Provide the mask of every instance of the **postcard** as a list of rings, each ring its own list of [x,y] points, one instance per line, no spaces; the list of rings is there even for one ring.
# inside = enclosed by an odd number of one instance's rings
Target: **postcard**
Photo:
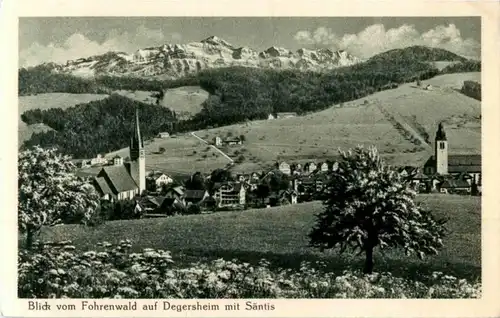
[[[2,191],[5,209],[1,215],[2,260],[0,310],[6,317],[481,317],[499,315],[500,228],[499,197],[495,191],[499,156],[499,18],[498,4],[493,2],[367,1],[277,1],[228,2],[216,0],[204,3],[197,1],[91,1],[3,2],[2,13],[3,56],[2,61]]]

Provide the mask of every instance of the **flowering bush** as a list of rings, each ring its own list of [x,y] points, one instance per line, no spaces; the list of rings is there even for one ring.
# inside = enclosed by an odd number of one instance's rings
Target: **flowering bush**
[[[341,276],[321,270],[322,264],[303,263],[300,269],[295,271],[288,269],[272,269],[267,261],[263,260],[256,266],[234,260],[228,261],[220,259],[209,262],[192,264],[187,268],[175,268],[170,252],[162,250],[145,249],[140,253],[132,253],[130,240],[124,240],[115,246],[106,242],[100,244],[98,251],[77,252],[69,241],[54,243],[36,243],[31,251],[20,250],[18,257],[18,293],[20,298],[275,298],[480,298],[480,284],[437,273],[425,278],[425,283],[392,276],[390,273],[375,273],[366,275],[356,271],[345,271]]]

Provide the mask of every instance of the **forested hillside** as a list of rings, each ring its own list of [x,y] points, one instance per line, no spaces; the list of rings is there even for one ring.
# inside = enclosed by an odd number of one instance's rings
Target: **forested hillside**
[[[117,95],[112,95],[106,99],[75,106],[64,110],[56,108],[41,111],[38,109],[25,112],[22,116],[23,121],[29,124],[43,123],[56,130],[33,134],[30,140],[25,142],[24,147],[28,147],[32,145],[55,146],[62,152],[77,157],[92,157],[99,153],[104,153],[128,146],[133,129],[135,108],[138,107],[141,124],[141,132],[144,139],[150,138],[160,131],[168,129],[174,120],[175,114],[165,107],[145,104]]]
[[[374,56],[369,59],[370,62],[379,61],[393,62],[400,61],[404,61],[408,62],[413,61],[417,61],[421,62],[425,61],[429,62],[436,61],[450,61],[465,62],[469,60],[461,56],[446,50],[438,48],[433,48],[422,46],[411,46],[405,48],[399,49],[395,49],[391,50],[378,54]]]
[[[428,79],[442,73],[447,73],[480,70],[480,62],[469,61],[448,51],[417,46],[404,49],[392,50],[375,56],[365,62],[325,72],[305,72],[294,70],[279,70],[239,67],[207,69],[196,74],[179,80],[152,80],[148,79],[104,76],[92,79],[84,79],[50,72],[46,66],[20,70],[19,83],[19,95],[46,92],[97,92],[121,89],[155,91],[163,95],[166,89],[189,85],[199,86],[210,93],[210,97],[203,103],[201,112],[188,120],[177,122],[169,131],[174,132],[195,130],[228,125],[249,120],[262,119],[275,112],[296,112],[300,114],[319,111],[337,104],[364,97],[378,91],[395,88],[402,83]],[[128,146],[129,131],[123,123],[131,118],[128,114],[137,103],[127,99],[114,96],[103,101],[90,103],[88,107],[80,106],[66,110],[31,111],[23,115],[23,120],[28,124],[42,122],[59,131],[36,134],[26,145],[40,144],[45,145],[52,144],[59,145],[75,156],[89,156],[99,152],[110,151]],[[164,123],[173,121],[169,109],[162,110],[139,103],[148,113],[141,120],[145,124],[145,136],[150,136],[165,128]],[[459,61],[440,71],[429,61]],[[117,109],[122,106],[128,113]]]

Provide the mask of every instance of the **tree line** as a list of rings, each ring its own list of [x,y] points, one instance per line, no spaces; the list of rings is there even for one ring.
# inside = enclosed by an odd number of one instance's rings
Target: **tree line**
[[[164,107],[142,103],[119,95],[114,94],[105,99],[75,106],[64,110],[57,108],[43,110],[37,109],[26,111],[22,116],[22,120],[28,124],[43,123],[56,130],[32,134],[34,135],[22,145],[25,149],[38,144],[43,147],[55,147],[61,152],[66,153],[78,158],[90,158],[99,153],[106,153],[128,146],[133,131],[135,116],[135,109],[138,108],[141,124],[141,133],[144,139],[153,138],[159,131],[167,130],[175,119],[175,114],[169,109]]]
[[[70,75],[52,73],[48,65],[27,69],[21,69],[19,79],[19,94],[62,91],[73,93],[87,93],[108,92],[117,89],[156,91],[158,99],[170,88],[197,84],[211,94],[203,104],[200,112],[188,120],[176,120],[174,113],[167,109],[133,101],[124,97],[112,96],[108,99],[74,107],[66,110],[54,109],[43,111],[37,109],[25,112],[21,119],[29,124],[42,122],[57,130],[35,134],[26,142],[26,146],[38,144],[45,146],[55,145],[75,156],[89,157],[99,152],[106,152],[126,147],[130,137],[130,111],[138,104],[146,114],[141,116],[142,123],[149,123],[144,128],[144,137],[150,137],[164,130],[174,133],[217,127],[253,120],[264,119],[271,113],[282,112],[294,112],[301,114],[323,110],[333,105],[364,97],[378,91],[396,88],[399,84],[428,79],[442,73],[480,70],[481,63],[458,58],[453,53],[443,50],[419,47],[388,51],[378,55],[365,62],[324,72],[306,72],[295,70],[281,70],[235,67],[207,69],[178,80],[164,80],[124,77],[103,76],[92,79],[77,78]],[[459,62],[440,71],[428,62],[437,60],[458,60]]]

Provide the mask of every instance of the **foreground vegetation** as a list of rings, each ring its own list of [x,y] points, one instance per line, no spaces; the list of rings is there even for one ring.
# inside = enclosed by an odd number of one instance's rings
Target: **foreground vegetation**
[[[352,254],[338,255],[336,251],[322,253],[309,247],[307,235],[314,224],[314,215],[324,210],[320,201],[265,209],[258,209],[239,212],[222,212],[206,215],[179,216],[167,218],[111,221],[96,227],[89,227],[81,225],[64,225],[44,228],[39,239],[47,241],[60,241],[71,240],[78,251],[92,249],[101,241],[116,243],[122,238],[127,237],[133,241],[132,250],[138,252],[145,248],[169,250],[176,255],[176,262],[182,266],[201,260],[209,261],[217,258],[236,259],[256,265],[260,259],[265,258],[275,267],[299,269],[302,261],[325,261],[328,270],[337,273],[354,266],[362,268],[363,258]],[[417,200],[422,206],[432,210],[437,217],[449,217],[448,228],[450,233],[444,240],[444,246],[438,255],[421,260],[408,258],[400,251],[375,252],[377,271],[387,271],[401,277],[410,277],[424,273],[429,275],[434,271],[441,271],[453,276],[474,279],[481,276],[480,198],[454,195],[418,195]]]
[[[436,272],[429,276],[411,280],[396,277],[389,273],[375,273],[364,275],[358,272],[346,271],[339,275],[314,268],[307,263],[302,263],[300,269],[293,271],[285,269],[272,269],[267,261],[261,260],[257,266],[237,261],[227,261],[220,259],[209,262],[197,262],[185,268],[175,267],[170,252],[148,248],[139,253],[130,253],[132,243],[128,240],[122,240],[115,246],[107,242],[100,244],[102,249],[95,251],[76,252],[69,241],[56,243],[38,244],[31,252],[21,251],[18,258],[18,297],[23,298],[213,298],[421,298],[479,298],[481,286],[477,280],[472,282]]]

